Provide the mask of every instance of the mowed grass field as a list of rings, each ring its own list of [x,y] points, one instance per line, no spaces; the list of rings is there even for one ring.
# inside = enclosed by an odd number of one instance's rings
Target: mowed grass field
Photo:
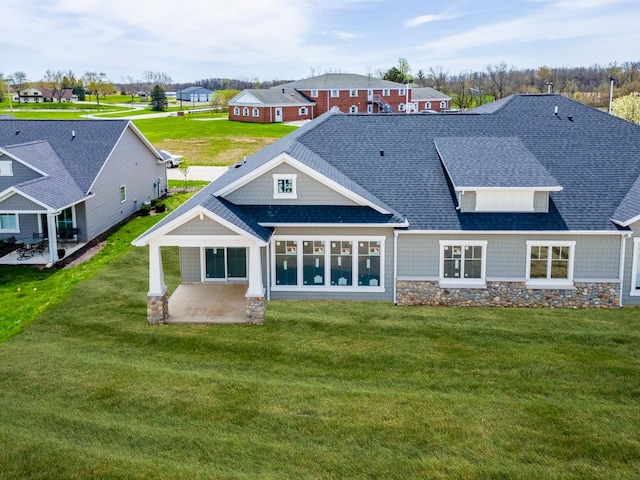
[[[159,148],[181,154],[193,165],[217,165],[221,166],[232,165],[298,128],[281,124],[256,124],[230,121],[225,117],[221,118],[216,114],[205,113],[203,114],[192,114],[181,117],[169,117],[149,119],[135,119],[134,123],[151,142]]]
[[[51,274],[64,276],[53,282],[44,278],[22,282],[21,267],[13,271],[14,282],[3,285],[2,298],[30,302],[35,294],[41,303],[77,276],[82,276],[64,295],[26,318],[22,331],[0,344],[0,479],[317,479],[640,479],[640,317],[637,310],[591,311],[397,307],[387,303],[335,302],[269,302],[264,326],[147,326],[148,250],[129,246],[130,240],[149,226],[150,216],[126,224],[108,238],[106,250],[83,265]],[[171,290],[179,281],[178,254],[173,248],[163,251],[166,279]]]

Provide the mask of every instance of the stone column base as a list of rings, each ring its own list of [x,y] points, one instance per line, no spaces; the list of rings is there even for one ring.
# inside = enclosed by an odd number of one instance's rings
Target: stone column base
[[[248,323],[255,324],[263,324],[266,312],[266,302],[264,296],[259,297],[247,297],[247,319]]]
[[[160,295],[147,295],[147,319],[149,324],[164,324],[169,315],[168,300],[168,295],[166,291]]]

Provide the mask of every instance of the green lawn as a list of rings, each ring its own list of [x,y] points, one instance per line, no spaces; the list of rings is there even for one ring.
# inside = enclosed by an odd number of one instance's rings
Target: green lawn
[[[284,136],[297,128],[280,124],[260,124],[233,122],[224,119],[212,120],[212,118],[219,118],[219,114],[204,113],[186,115],[182,117],[170,117],[150,119],[137,119],[133,120],[135,124],[152,143],[159,148],[182,154],[192,165],[231,165],[262,148],[266,145]]]
[[[637,479],[640,475],[640,319],[636,310],[590,311],[397,307],[385,303],[269,302],[265,326],[150,326],[146,325],[147,250],[127,246],[153,219],[148,217],[135,220],[110,236],[109,263],[97,256],[82,267],[59,272],[67,276],[22,281],[14,269],[13,291],[21,287],[25,303],[46,301],[49,295],[60,300],[37,312],[38,318],[0,346],[0,479],[140,478],[175,479],[427,478],[432,479]],[[171,289],[178,283],[178,259],[175,249],[164,250],[166,279]],[[66,297],[57,294],[85,270],[94,272],[77,279]],[[2,302],[12,293],[0,286]]]

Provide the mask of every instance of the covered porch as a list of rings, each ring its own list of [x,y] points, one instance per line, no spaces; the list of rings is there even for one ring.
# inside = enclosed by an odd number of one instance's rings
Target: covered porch
[[[246,284],[232,284],[180,284],[168,299],[169,310],[171,314],[164,322],[168,324],[247,324],[247,306],[245,294],[247,288]]]

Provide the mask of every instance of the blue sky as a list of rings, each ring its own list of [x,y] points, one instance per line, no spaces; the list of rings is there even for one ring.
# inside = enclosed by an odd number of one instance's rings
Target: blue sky
[[[22,0],[2,2],[2,34],[0,38],[0,71],[6,75],[21,70],[33,81],[42,78],[46,70],[72,70],[79,77],[86,71],[102,71],[115,83],[129,76],[140,78],[145,70],[167,72],[177,83],[216,77],[269,80],[302,78],[326,72],[372,74],[395,65],[400,56],[408,60],[413,72],[442,67],[451,74],[485,69],[487,65],[502,62],[521,68],[542,66],[583,66],[640,60],[640,0],[415,0],[180,0]]]

